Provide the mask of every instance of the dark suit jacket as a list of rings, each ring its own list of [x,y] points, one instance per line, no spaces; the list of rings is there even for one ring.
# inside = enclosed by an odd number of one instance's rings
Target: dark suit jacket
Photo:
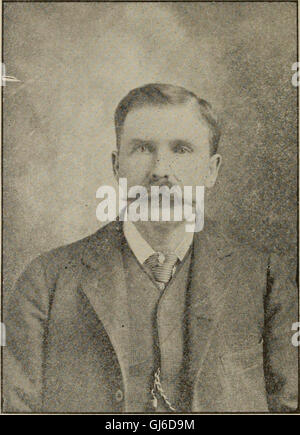
[[[5,316],[7,345],[4,349],[4,411],[42,412],[124,412],[125,376],[129,350],[128,331],[127,293],[121,255],[122,230],[119,223],[113,222],[89,237],[70,245],[53,250],[34,260],[19,279]],[[219,235],[212,224],[206,224],[204,231],[195,234],[193,255],[187,305],[188,343],[188,362],[184,379],[190,391],[190,410],[194,412],[254,412],[295,410],[297,406],[298,369],[297,350],[291,343],[291,326],[297,319],[297,291],[281,258],[274,255],[258,254],[243,246],[234,245]]]

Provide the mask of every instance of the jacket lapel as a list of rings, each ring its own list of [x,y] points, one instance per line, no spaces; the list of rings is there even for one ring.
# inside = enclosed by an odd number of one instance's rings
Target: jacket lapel
[[[123,266],[122,251],[123,233],[119,222],[113,222],[100,230],[93,236],[84,253],[82,260],[84,266],[84,270],[81,281],[81,287],[88,298],[93,308],[104,327],[110,339],[119,361],[124,380],[126,379],[128,371],[128,364],[129,340],[128,333],[129,325],[127,301],[127,290]]]
[[[218,235],[210,223],[201,232],[195,234],[193,255],[191,267],[191,274],[187,305],[189,358],[189,379],[191,385],[195,384],[199,376],[204,362],[210,346],[211,340],[215,332],[223,310],[226,298],[230,285],[230,266],[232,262],[233,254],[233,250],[229,243],[223,238]]]

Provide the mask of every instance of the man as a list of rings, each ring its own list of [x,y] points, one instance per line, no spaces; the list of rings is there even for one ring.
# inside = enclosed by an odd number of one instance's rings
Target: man
[[[297,292],[288,269],[278,256],[253,252],[246,247],[234,244],[218,233],[216,225],[206,219],[202,232],[186,233],[184,221],[160,221],[113,222],[83,240],[42,255],[31,264],[19,279],[6,316],[7,346],[4,350],[5,409],[9,411],[80,412],[227,412],[293,411],[297,406],[297,350],[291,343],[291,326],[297,319]],[[120,102],[115,114],[117,149],[113,154],[113,167],[116,178],[126,178],[129,186],[142,185],[150,192],[151,186],[214,186],[222,158],[217,152],[220,135],[218,124],[209,104],[184,88],[163,84],[150,84],[133,90]]]

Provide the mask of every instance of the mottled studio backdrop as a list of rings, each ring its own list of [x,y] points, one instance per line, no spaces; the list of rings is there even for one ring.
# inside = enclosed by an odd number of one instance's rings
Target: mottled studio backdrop
[[[97,203],[95,192],[100,185],[113,183],[109,154],[114,148],[113,111],[120,98],[132,88],[149,82],[160,81],[183,85],[213,103],[222,118],[223,134],[220,151],[225,159],[218,183],[207,203],[207,212],[221,221],[234,237],[246,243],[255,244],[261,249],[278,249],[294,256],[296,239],[297,91],[291,84],[291,66],[296,60],[296,3],[48,3],[4,3],[4,58],[7,75],[16,77],[20,82],[7,84],[4,90],[4,262],[7,293],[17,276],[29,261],[41,252],[84,237],[99,227],[95,214]]]

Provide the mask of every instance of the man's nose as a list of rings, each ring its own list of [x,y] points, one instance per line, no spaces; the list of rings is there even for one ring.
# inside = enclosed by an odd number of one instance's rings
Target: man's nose
[[[165,156],[160,155],[155,157],[155,160],[153,165],[152,174],[152,178],[157,181],[158,180],[164,178],[168,179],[170,175],[170,159]]]

